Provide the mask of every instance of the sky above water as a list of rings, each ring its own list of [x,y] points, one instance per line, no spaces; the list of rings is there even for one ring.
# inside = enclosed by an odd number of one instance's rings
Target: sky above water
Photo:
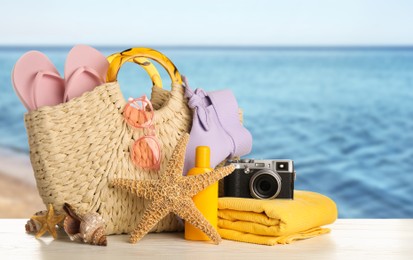
[[[281,0],[276,0],[226,0],[191,1],[187,0],[163,1],[152,0],[140,1],[116,0],[118,1],[78,0],[65,1],[43,0],[31,1],[27,0],[15,1],[0,0],[0,45],[70,45],[80,43],[96,45],[160,45],[342,45],[413,45],[413,1],[405,0]]]

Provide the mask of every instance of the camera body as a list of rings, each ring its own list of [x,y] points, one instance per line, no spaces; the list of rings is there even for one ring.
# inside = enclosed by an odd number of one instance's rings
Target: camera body
[[[243,159],[239,160],[231,160],[227,161],[227,165],[231,164],[235,166],[235,170],[231,174],[224,178],[224,193],[226,197],[256,198],[257,199],[293,199],[295,174],[294,165],[293,160],[283,159],[253,160],[254,159]]]

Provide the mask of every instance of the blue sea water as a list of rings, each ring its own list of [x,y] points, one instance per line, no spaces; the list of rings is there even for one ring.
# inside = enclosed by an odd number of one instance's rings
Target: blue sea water
[[[187,76],[192,87],[200,87],[209,90],[232,88],[244,113],[244,123],[253,135],[253,151],[247,158],[289,158],[295,161],[297,173],[296,188],[319,192],[332,198],[338,205],[340,218],[413,218],[413,49],[406,48],[378,49],[358,48],[346,49],[313,49],[253,48],[238,49],[224,48],[158,48],[174,61],[181,73]],[[23,122],[24,108],[13,91],[9,75],[15,62],[27,49],[2,48],[0,52],[0,147],[28,152],[27,139]],[[132,64],[127,64],[120,72],[119,79],[124,95],[137,97],[144,93],[149,94],[151,84],[145,73]],[[62,73],[68,48],[42,48]],[[101,48],[106,56],[123,48]],[[170,84],[164,72],[165,88]]]

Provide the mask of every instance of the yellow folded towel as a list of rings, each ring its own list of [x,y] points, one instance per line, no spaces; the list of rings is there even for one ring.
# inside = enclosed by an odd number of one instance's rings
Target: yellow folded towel
[[[240,198],[233,198],[227,197],[219,198],[218,207],[218,231],[222,238],[232,240],[266,245],[287,244],[295,240],[310,238],[322,234],[330,232],[329,228],[321,228],[321,226],[333,223],[337,218],[337,208],[335,203],[329,198],[318,193],[306,191],[295,191],[293,200],[278,199],[272,200],[264,200]]]

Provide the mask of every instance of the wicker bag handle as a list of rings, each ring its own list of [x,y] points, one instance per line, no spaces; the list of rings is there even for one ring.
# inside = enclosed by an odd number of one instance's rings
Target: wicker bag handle
[[[172,81],[172,84],[177,83],[182,84],[181,76],[175,65],[173,64],[171,60],[161,53],[153,49],[140,47],[138,48],[131,48],[121,52],[110,55],[108,58],[109,63],[110,63],[107,75],[107,82],[112,82],[117,80],[117,76],[120,69],[122,65],[126,62],[133,62],[138,64],[142,66],[147,72],[151,78],[153,85],[162,88],[162,82],[159,73],[154,65],[146,59],[154,60],[159,63],[168,73]]]
[[[138,57],[128,60],[129,62],[133,62],[139,65],[147,72],[151,79],[153,86],[156,86],[162,88],[162,81],[159,73],[157,69],[148,59],[144,58],[139,58]],[[115,53],[107,57],[109,64],[111,64],[113,60],[122,55],[119,53]]]

